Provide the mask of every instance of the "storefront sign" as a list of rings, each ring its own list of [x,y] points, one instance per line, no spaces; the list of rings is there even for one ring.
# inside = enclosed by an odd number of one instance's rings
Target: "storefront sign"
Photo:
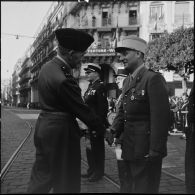
[[[113,48],[107,48],[109,49],[104,48],[102,49],[90,49],[86,51],[90,54],[91,53],[115,53],[115,49]]]

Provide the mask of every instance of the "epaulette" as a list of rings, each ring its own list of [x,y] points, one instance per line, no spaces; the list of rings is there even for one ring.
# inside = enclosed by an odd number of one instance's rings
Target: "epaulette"
[[[66,78],[73,79],[75,78],[71,75],[71,74],[66,71],[66,67],[64,66],[63,66],[61,68]]]

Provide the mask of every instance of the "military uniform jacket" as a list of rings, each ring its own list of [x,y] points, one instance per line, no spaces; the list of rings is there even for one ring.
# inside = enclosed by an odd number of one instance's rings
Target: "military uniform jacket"
[[[150,150],[153,151],[158,152],[161,157],[165,157],[167,153],[167,149],[166,145],[168,132],[170,129],[170,112],[168,96],[166,84],[165,79],[158,73],[149,70],[144,67],[140,69],[140,70],[133,80],[129,83],[129,76],[125,79],[122,91],[122,102],[119,108],[119,110],[113,122],[111,129],[116,130],[116,137],[119,137],[123,131],[122,152],[122,158],[127,160],[131,160],[142,159],[148,154]]]
[[[42,67],[39,75],[38,86],[39,98],[41,109],[46,111],[53,112],[61,112],[68,113],[74,119],[77,117],[95,131],[99,131],[104,128],[97,116],[93,113],[92,113],[90,109],[84,102],[81,95],[81,90],[77,82],[73,77],[70,72],[71,72],[70,65],[66,64],[56,57]],[[79,133],[78,125],[74,127],[75,133]],[[68,126],[64,128],[68,128]]]
[[[108,127],[107,115],[108,111],[108,103],[107,98],[106,91],[105,87],[103,83],[100,79],[99,79],[94,82],[95,83],[89,84],[88,88],[85,93],[84,96],[84,100],[87,105],[92,109],[92,111],[98,115],[101,121],[104,125],[106,127]]]

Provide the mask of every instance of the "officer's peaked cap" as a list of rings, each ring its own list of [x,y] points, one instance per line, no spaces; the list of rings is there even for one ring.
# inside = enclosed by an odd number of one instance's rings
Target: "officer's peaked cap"
[[[88,63],[88,64],[87,68],[84,68],[85,71],[96,72],[101,73],[101,68],[98,64],[92,63]]]
[[[60,28],[62,29],[57,29],[55,32],[56,38],[60,46],[64,48],[73,50],[83,52],[87,50],[87,49],[91,44],[94,40],[94,38],[86,32],[71,28]]]
[[[116,47],[115,50],[115,51],[119,53],[123,51],[125,49],[131,49],[142,52],[144,54],[145,54],[147,46],[147,42],[145,40],[134,35],[130,35],[132,36],[127,36],[122,39],[122,42],[120,47]]]
[[[126,77],[127,75],[127,73],[124,68],[121,68],[117,70],[117,74],[112,75],[115,77],[120,76]]]

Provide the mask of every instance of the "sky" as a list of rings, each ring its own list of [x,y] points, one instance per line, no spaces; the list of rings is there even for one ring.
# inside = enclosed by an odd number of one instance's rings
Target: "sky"
[[[1,80],[11,78],[13,71],[14,71],[14,67],[19,58],[23,57],[25,52],[29,46],[33,43],[34,38],[19,37],[19,39],[16,39],[16,36],[9,36],[2,33],[15,34],[24,35],[28,36],[33,37],[52,3],[52,1],[34,1],[29,2],[25,1],[16,1],[2,2],[1,0]]]

